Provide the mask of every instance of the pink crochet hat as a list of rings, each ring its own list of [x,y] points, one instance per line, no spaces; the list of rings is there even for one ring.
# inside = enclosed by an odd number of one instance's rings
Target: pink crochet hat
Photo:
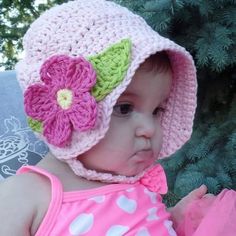
[[[77,157],[91,148],[103,138],[108,129],[112,111],[117,99],[129,84],[137,68],[151,55],[164,50],[168,53],[173,71],[173,83],[171,93],[166,106],[166,111],[162,118],[163,134],[163,146],[158,158],[167,157],[181,147],[189,138],[192,132],[193,121],[196,105],[196,92],[197,88],[195,67],[191,56],[184,48],[161,36],[150,28],[141,17],[112,2],[100,0],[80,0],[70,2],[54,7],[47,11],[33,23],[27,32],[23,41],[26,56],[16,65],[17,76],[25,95],[25,109],[29,118],[29,122],[34,131],[47,143],[52,153],[58,158],[68,163],[77,175],[90,179],[97,179],[109,182],[134,182],[139,176],[132,177],[116,176],[109,174],[98,173],[93,170],[86,170]]]

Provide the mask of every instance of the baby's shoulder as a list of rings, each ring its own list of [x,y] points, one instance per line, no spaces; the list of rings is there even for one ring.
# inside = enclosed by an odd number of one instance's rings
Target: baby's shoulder
[[[21,201],[25,199],[29,200],[31,197],[35,199],[38,195],[37,194],[41,195],[46,192],[50,191],[50,182],[45,178],[35,173],[27,172],[29,173],[25,173],[17,175],[12,176],[4,180],[5,181],[0,181],[0,197],[5,196],[12,198],[17,198],[19,201],[22,197]]]
[[[40,176],[35,173],[23,173],[25,174],[16,175],[8,178],[0,182],[0,218],[5,220],[4,222],[6,226],[11,224],[15,226],[19,231],[19,232],[27,230],[27,231],[32,232],[32,227],[37,229],[38,223],[42,216],[46,211],[50,201],[50,183],[44,178]],[[6,232],[9,232],[8,229],[6,229]]]

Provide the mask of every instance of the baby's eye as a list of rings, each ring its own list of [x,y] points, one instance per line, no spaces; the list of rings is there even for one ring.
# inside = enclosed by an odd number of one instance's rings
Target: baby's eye
[[[159,115],[164,112],[165,112],[165,109],[162,107],[159,107],[155,108],[155,110],[153,112],[154,117],[155,116]]]
[[[132,105],[128,103],[123,103],[125,104],[118,104],[113,107],[113,114],[119,116],[126,116],[130,114],[133,110],[133,105]]]

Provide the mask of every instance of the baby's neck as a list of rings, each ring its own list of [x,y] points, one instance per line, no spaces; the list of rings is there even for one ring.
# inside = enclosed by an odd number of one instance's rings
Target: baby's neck
[[[56,176],[61,182],[63,186],[64,191],[72,191],[85,190],[101,187],[108,184],[96,181],[91,181],[81,177],[75,175],[71,168],[64,162],[57,159],[51,154],[47,154],[47,156],[42,159],[37,165],[38,167],[42,168],[52,174]]]

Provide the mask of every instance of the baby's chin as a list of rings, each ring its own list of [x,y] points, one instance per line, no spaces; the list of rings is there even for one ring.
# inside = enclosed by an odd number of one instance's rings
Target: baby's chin
[[[154,162],[149,162],[151,163],[141,163],[135,167],[134,167],[128,172],[123,172],[118,175],[122,175],[128,177],[134,177],[141,174],[153,165],[154,165]]]

